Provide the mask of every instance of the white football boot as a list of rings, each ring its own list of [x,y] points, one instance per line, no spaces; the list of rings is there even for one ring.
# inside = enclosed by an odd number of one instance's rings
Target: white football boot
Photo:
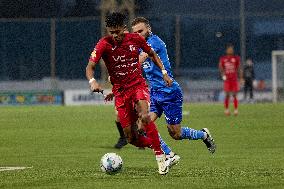
[[[164,154],[160,154],[162,155],[156,155],[157,165],[158,163],[158,169],[159,169],[158,171],[160,175],[165,175],[169,172],[169,168],[168,164],[170,164],[166,162],[166,158]]]
[[[166,157],[168,166],[170,167],[168,168],[172,168],[173,166],[178,164],[181,158],[180,157],[180,156],[174,153],[172,154],[174,155],[167,155]]]
[[[238,114],[238,109],[235,109],[234,111],[234,115],[237,116]]]
[[[230,110],[229,109],[225,109],[224,112],[224,113],[226,116],[230,116]]]

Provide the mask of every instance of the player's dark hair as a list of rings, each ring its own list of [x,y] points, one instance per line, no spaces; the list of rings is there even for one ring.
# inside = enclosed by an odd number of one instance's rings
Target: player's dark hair
[[[126,17],[125,15],[119,12],[114,12],[112,13],[107,15],[106,18],[105,23],[106,21],[106,27],[116,27],[123,26],[125,25],[125,21]]]
[[[232,47],[233,49],[234,47],[235,46],[231,43],[227,43],[225,47],[227,49]]]
[[[140,23],[144,23],[145,25],[149,27],[150,25],[150,24],[149,20],[144,17],[137,17],[132,21],[131,26],[134,26]]]

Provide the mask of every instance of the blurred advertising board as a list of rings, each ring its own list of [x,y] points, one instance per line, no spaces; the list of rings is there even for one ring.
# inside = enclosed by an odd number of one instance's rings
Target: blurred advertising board
[[[113,105],[113,101],[109,102],[105,102],[104,99],[104,95],[106,95],[111,92],[111,89],[105,89],[104,92],[104,94],[100,93],[93,93],[89,90],[65,90],[64,93],[64,104],[68,106],[69,105]]]
[[[63,103],[63,96],[62,92],[58,91],[35,91],[15,92],[11,91],[13,92],[8,91],[10,92],[0,92],[0,105],[62,105]]]
[[[223,91],[221,90],[202,91],[194,91],[194,90],[187,93],[184,93],[184,102],[223,102],[224,100],[225,95]],[[257,102],[272,102],[272,92],[270,91],[255,91],[254,94],[254,101]],[[238,94],[238,99],[241,101],[245,101],[243,91],[240,91]]]

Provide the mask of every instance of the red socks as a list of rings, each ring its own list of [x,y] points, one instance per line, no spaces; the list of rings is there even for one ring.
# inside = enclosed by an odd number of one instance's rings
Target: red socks
[[[229,105],[229,103],[230,97],[225,97],[224,104],[225,109],[228,109]]]
[[[234,97],[234,108],[237,109],[238,109],[238,101],[237,97]]]
[[[155,155],[159,155],[163,154],[163,152],[160,146],[160,142],[158,132],[156,126],[153,122],[150,122],[149,124],[145,126],[145,128],[146,136],[139,134],[132,133],[137,136],[136,140],[135,140],[130,143],[137,147],[147,147],[153,149],[155,153]]]
[[[160,141],[156,125],[152,121],[147,125],[145,126],[145,130],[147,137],[151,139],[152,141],[152,147],[150,147],[154,150],[155,154],[155,155],[159,155],[163,154],[163,152],[160,145]]]
[[[225,97],[224,104],[225,109],[228,109],[229,105],[230,97],[226,98],[228,97]],[[238,101],[237,97],[234,97],[233,101],[234,105],[234,108],[237,109],[238,109]]]
[[[150,138],[146,137],[143,135],[138,134],[137,137],[138,137],[136,141],[133,143],[131,143],[137,147],[146,147],[151,148],[152,144],[152,140]]]

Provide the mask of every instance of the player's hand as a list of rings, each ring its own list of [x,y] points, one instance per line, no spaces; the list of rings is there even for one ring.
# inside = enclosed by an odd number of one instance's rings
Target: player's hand
[[[92,92],[102,92],[103,91],[100,85],[99,86],[99,82],[98,84],[95,80],[90,83],[90,88]]]
[[[226,75],[223,75],[222,77],[223,81],[226,81],[227,79]]]
[[[163,77],[164,81],[165,81],[167,86],[170,87],[172,85],[173,81],[168,75],[169,74],[164,74]]]
[[[106,95],[105,96],[104,100],[107,101],[112,101],[114,97],[114,94],[112,92]]]

